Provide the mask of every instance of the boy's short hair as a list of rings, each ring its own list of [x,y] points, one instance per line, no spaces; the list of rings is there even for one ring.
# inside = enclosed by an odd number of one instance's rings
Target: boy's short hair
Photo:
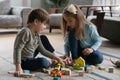
[[[36,19],[42,22],[46,21],[46,23],[49,19],[49,15],[46,10],[45,10],[41,8],[39,9],[35,9],[31,11],[28,17],[28,19],[27,23],[31,23],[34,22],[35,18]]]

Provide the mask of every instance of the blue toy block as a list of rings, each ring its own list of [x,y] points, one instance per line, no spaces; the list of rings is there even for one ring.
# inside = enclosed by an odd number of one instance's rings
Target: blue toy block
[[[89,66],[89,64],[86,64],[85,67],[85,72]]]
[[[24,70],[22,71],[26,74],[30,74],[30,70]]]

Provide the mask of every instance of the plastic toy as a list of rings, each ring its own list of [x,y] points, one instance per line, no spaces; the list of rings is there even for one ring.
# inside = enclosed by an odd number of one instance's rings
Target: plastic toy
[[[60,77],[54,77],[53,80],[60,80]]]
[[[57,65],[58,70],[61,70],[62,65],[59,63]]]
[[[60,77],[61,79],[62,75],[62,74],[60,70],[56,69],[55,69],[51,71],[50,75],[54,77]]]
[[[60,63],[58,63],[54,69],[50,71],[50,75],[54,77],[58,77],[62,78],[61,67],[62,67]]]
[[[26,74],[30,74],[30,70],[24,70],[22,71]]]

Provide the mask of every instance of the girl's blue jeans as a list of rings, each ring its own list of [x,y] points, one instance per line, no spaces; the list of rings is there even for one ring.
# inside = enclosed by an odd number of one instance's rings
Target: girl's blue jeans
[[[82,52],[84,48],[81,48],[80,44],[80,40],[77,40],[75,37],[75,30],[70,30],[69,33],[69,37],[68,37],[70,49],[72,57],[73,61],[74,60],[81,56],[86,62],[88,64],[92,64],[93,65],[102,63],[103,59],[103,57],[102,53],[97,50],[92,52],[93,53],[89,53],[91,54],[86,56],[85,55],[84,56]]]
[[[29,58],[23,59],[21,64],[22,68],[22,69],[35,70],[43,68],[48,68],[52,65],[51,64],[46,58],[42,57],[38,58],[40,57],[36,58],[34,58],[38,55],[39,51],[37,49],[34,54],[34,57],[33,58]],[[45,48],[46,49],[51,52],[54,52],[54,49],[50,43],[48,39],[45,35],[41,35],[40,38],[42,42],[42,43]]]

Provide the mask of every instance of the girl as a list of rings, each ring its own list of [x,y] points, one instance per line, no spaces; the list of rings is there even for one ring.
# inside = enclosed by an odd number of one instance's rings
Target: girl
[[[36,57],[38,53],[39,52],[45,56],[50,58],[53,59],[57,60],[59,63],[63,64],[62,59],[58,57],[55,55],[53,55],[54,50],[50,44],[46,36],[43,35],[39,36],[39,32],[45,28],[46,26],[46,24],[48,20],[48,13],[43,9],[36,9],[34,10],[29,14],[28,19],[28,27],[24,27],[17,35],[16,40],[15,38],[14,49],[14,63],[16,67],[16,71],[15,76],[19,76],[23,73],[23,69],[34,70],[36,70],[42,68],[48,68],[51,64],[47,59],[42,57],[40,58],[36,58]]]
[[[62,24],[63,35],[65,39],[64,50],[65,48],[65,56],[63,57],[66,57],[66,61],[69,60],[70,56],[70,51],[71,53],[71,54],[73,62],[74,64],[74,59],[75,61],[78,57],[82,56],[80,57],[84,58],[87,64],[93,64],[93,65],[102,63],[103,59],[103,55],[97,50],[101,44],[102,42],[101,38],[98,33],[96,29],[96,26],[91,23],[88,21],[86,19],[80,9],[76,5],[70,4],[72,5],[69,5],[65,8],[63,12],[63,17],[62,15],[63,19]]]

